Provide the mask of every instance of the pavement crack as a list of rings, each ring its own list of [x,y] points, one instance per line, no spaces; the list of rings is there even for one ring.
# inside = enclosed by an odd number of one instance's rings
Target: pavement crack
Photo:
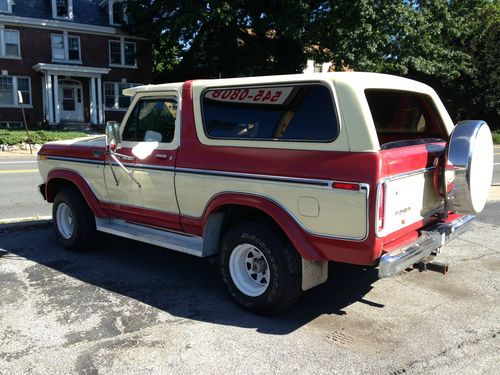
[[[454,361],[454,358],[448,358],[448,356],[452,356],[454,351],[458,350],[462,352],[466,351],[465,355],[468,354],[467,346],[474,346],[485,341],[493,340],[499,337],[500,333],[500,329],[497,329],[492,332],[476,337],[465,339],[456,344],[441,351],[435,355],[428,355],[422,358],[412,361],[407,365],[392,372],[391,374],[400,374],[408,372],[409,370],[413,370],[420,366],[423,367],[419,370],[425,369],[426,371],[442,366],[442,362],[438,362],[442,358],[446,358],[450,361]]]

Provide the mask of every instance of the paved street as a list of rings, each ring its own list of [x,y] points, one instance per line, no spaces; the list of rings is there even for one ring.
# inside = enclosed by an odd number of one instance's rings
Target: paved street
[[[35,157],[9,158],[2,157],[0,152],[0,220],[18,218],[46,216],[51,214],[51,206],[44,201],[37,189],[42,180],[38,172]]]
[[[72,253],[58,246],[52,228],[0,233],[0,374],[126,373],[143,374],[307,373],[360,374],[497,374],[500,357],[500,253],[500,202],[490,202],[475,223],[473,229],[446,247],[439,259],[450,263],[450,273],[446,276],[431,272],[421,273],[414,271],[390,279],[376,280],[376,270],[337,265],[330,268],[331,278],[327,284],[306,293],[290,311],[273,318],[253,316],[236,307],[225,293],[217,271],[208,261],[123,239],[103,235],[99,246],[84,253]]]

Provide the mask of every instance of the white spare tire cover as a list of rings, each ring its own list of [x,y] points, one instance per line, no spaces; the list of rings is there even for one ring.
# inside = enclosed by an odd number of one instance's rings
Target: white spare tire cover
[[[487,124],[482,121],[464,121],[457,124],[450,137],[446,152],[445,174],[448,181],[453,178],[453,183],[447,185],[446,191],[447,209],[462,214],[476,215],[482,211],[488,197],[492,180],[494,157],[492,137],[491,132]]]

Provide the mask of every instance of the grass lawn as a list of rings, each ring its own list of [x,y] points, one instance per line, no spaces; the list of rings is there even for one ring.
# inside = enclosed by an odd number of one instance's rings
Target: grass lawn
[[[31,131],[29,132],[32,144],[43,144],[50,141],[70,139],[87,136],[87,134],[82,132],[69,132],[63,131],[41,130],[36,131]],[[20,144],[27,141],[26,131],[22,130],[0,130],[0,145],[4,144],[9,145],[13,145]]]

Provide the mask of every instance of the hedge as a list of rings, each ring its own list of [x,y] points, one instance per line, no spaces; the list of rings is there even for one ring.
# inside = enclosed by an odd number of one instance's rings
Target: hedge
[[[42,130],[40,131],[30,131],[31,144],[43,144],[47,142],[52,141],[70,139],[81,137],[84,137],[88,134],[81,132],[75,132],[53,131]],[[27,141],[26,131],[16,130],[0,130],[0,145],[4,144],[9,145],[13,145],[20,144]]]

